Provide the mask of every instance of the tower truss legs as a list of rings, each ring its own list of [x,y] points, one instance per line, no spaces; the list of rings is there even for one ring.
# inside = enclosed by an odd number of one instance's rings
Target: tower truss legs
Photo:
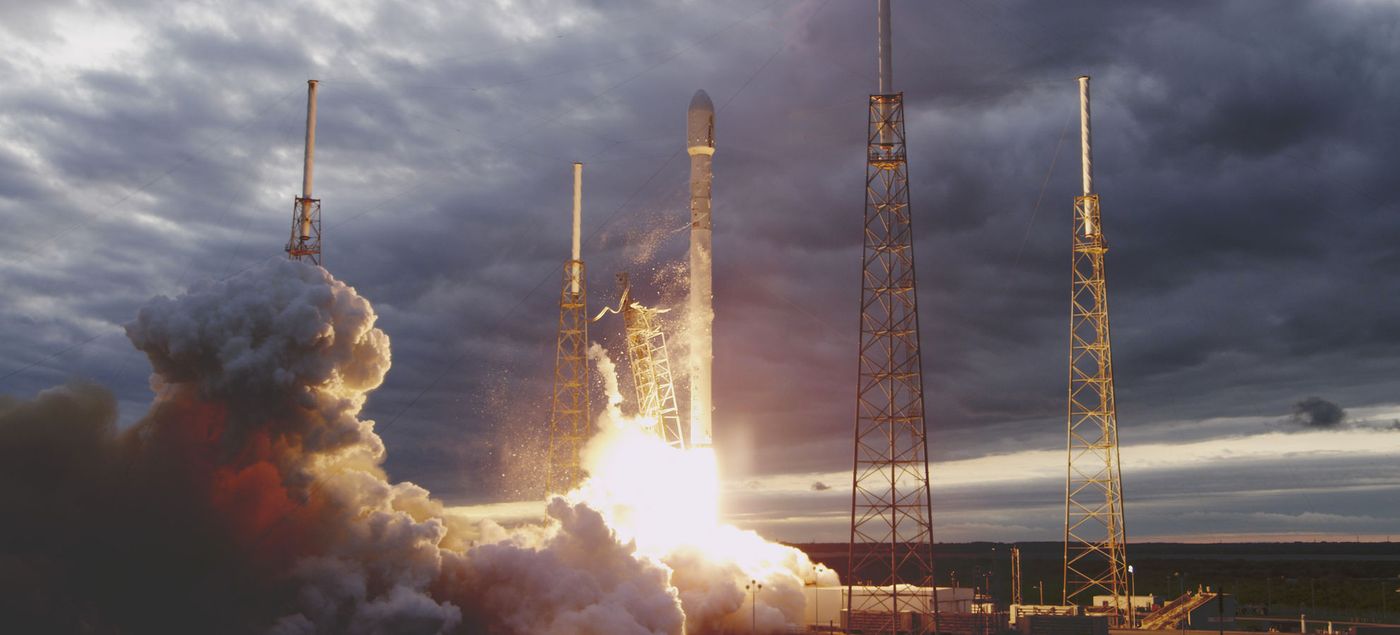
[[[560,314],[549,426],[549,442],[546,460],[546,493],[566,493],[581,481],[583,474],[579,462],[579,451],[591,434],[591,426],[587,356],[588,336],[586,305],[586,282],[584,265],[581,260],[570,260],[565,263],[560,303]]]
[[[1018,546],[1012,546],[1010,550],[1011,562],[1011,587],[1010,604],[1015,605],[1023,605],[1022,592],[1021,553]]]
[[[315,265],[322,265],[321,236],[321,199],[298,197],[294,199],[294,211],[290,238],[286,249],[289,259],[309,262]]]
[[[1095,594],[1115,597],[1109,620],[1115,626],[1121,622],[1127,607],[1126,536],[1124,521],[1104,259],[1107,248],[1100,221],[1099,200],[1095,193],[1075,198],[1075,227],[1073,245],[1067,435],[1068,464],[1066,485],[1063,599],[1065,604],[1089,602]]]
[[[656,319],[659,311],[634,303],[624,309],[623,314],[629,362],[632,370],[639,414],[653,421],[658,435],[670,446],[683,449],[684,443],[665,335]]]
[[[667,344],[658,316],[667,310],[647,307],[631,299],[629,275],[621,271],[617,276],[619,303],[616,309],[606,308],[595,317],[595,321],[610,313],[620,313],[624,322],[624,333],[637,403],[637,415],[651,420],[657,435],[671,447],[682,449],[686,447],[676,400]]]
[[[869,113],[859,363],[857,394],[847,606],[850,626],[866,633],[907,633],[912,622],[914,634],[937,631],[937,592],[934,588],[930,492],[912,232],[910,215],[902,93],[870,96]],[[858,584],[871,585],[859,591],[850,588]]]

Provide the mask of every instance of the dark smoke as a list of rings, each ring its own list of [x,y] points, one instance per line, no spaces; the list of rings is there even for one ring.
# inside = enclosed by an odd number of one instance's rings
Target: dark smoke
[[[1297,424],[1309,429],[1334,429],[1347,419],[1345,410],[1336,404],[1313,395],[1294,404],[1291,420]]]
[[[492,525],[472,526],[452,517],[420,486],[389,482],[381,467],[385,449],[371,422],[357,418],[367,392],[378,386],[389,366],[389,344],[368,302],[319,268],[292,262],[271,261],[226,281],[198,286],[179,298],[155,298],[126,329],[132,342],[152,360],[155,400],[148,414],[128,430],[117,430],[113,395],[96,386],[72,385],[49,390],[28,401],[0,397],[0,495],[7,509],[0,530],[0,629],[14,633],[400,634],[473,633],[680,633],[685,620],[669,568],[633,555],[593,510],[556,499],[549,508],[553,524],[508,532]]]
[[[270,509],[278,503],[271,497],[225,497],[225,510],[209,502],[216,481],[211,468],[188,444],[207,429],[170,430],[147,421],[122,434],[115,429],[115,401],[107,391],[85,384],[46,390],[31,401],[0,402],[0,494],[8,510],[0,527],[0,617],[10,633],[171,633],[199,623],[209,633],[256,633],[262,621],[276,613],[278,597],[294,590],[276,580],[274,553],[296,539],[296,533],[279,534],[261,551],[229,521],[226,511]]]

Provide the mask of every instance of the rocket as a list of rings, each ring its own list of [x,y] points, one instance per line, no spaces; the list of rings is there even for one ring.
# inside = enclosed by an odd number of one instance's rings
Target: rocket
[[[690,447],[709,447],[712,442],[712,392],[713,334],[711,220],[712,158],[715,150],[714,135],[715,113],[713,102],[702,89],[694,94],[687,113],[687,148],[690,160],[691,227],[689,253],[689,316],[690,360],[689,369],[691,394]]]

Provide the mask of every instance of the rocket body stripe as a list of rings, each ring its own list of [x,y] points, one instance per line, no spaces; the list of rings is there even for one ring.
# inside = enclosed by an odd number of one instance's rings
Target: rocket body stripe
[[[713,104],[704,91],[698,91],[690,104],[687,116],[687,149],[691,159],[690,184],[691,237],[689,255],[690,290],[688,311],[690,326],[690,380],[691,394],[690,445],[695,448],[712,444],[712,368],[713,362],[712,225],[711,219],[712,159],[714,152],[714,128],[715,116]]]

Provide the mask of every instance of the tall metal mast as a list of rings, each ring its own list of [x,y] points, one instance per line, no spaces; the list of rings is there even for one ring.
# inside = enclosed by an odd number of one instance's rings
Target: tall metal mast
[[[1063,599],[1064,604],[1088,602],[1096,594],[1113,596],[1110,618],[1112,625],[1120,624],[1127,610],[1126,535],[1124,521],[1104,256],[1107,249],[1100,217],[1099,196],[1093,192],[1089,92],[1089,76],[1078,77],[1080,99],[1083,195],[1075,197],[1072,252],[1072,276],[1068,402]]]
[[[1021,553],[1018,546],[1012,546],[1010,550],[1011,560],[1011,588],[1010,605],[1020,605],[1023,603],[1022,598],[1022,584]]]
[[[902,615],[910,614],[916,633],[937,632],[937,592],[934,588],[930,489],[912,233],[909,202],[902,93],[893,91],[889,0],[878,0],[879,93],[869,96],[869,110],[859,362],[856,408],[852,502],[847,603],[849,628],[866,633],[910,632],[900,624]],[[858,591],[852,588],[862,583],[870,585]]]
[[[321,201],[312,197],[312,186],[313,178],[318,80],[309,80],[306,131],[304,151],[304,169],[302,194],[294,199],[294,213],[290,240],[285,248],[291,260],[305,260],[317,265],[322,265],[321,238]]]
[[[549,443],[546,465],[546,493],[563,493],[569,491],[581,481],[583,475],[579,462],[579,451],[591,433],[587,355],[588,339],[585,268],[581,256],[581,197],[582,163],[574,162],[573,167],[574,186],[573,193],[571,258],[564,263],[551,409],[549,424]]]

